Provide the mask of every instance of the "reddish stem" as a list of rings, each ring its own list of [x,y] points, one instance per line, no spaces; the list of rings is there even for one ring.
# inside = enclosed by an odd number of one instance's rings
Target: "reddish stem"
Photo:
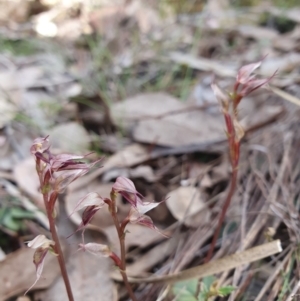
[[[223,207],[219,218],[217,228],[214,234],[213,240],[212,240],[209,251],[205,260],[205,263],[209,262],[211,258],[217,241],[223,222],[227,211],[231,201],[233,195],[235,191],[237,180],[237,168],[235,168],[232,173],[230,189],[229,190]]]
[[[225,216],[236,188],[238,171],[238,165],[240,153],[240,141],[236,139],[236,135],[234,126],[232,121],[232,117],[226,111],[224,114],[227,129],[228,133],[228,142],[229,146],[230,158],[232,169],[231,182],[229,190],[225,200],[225,202],[219,217],[218,224],[211,243],[209,251],[205,260],[205,263],[209,262],[211,259],[216,243],[220,233],[221,228],[225,218]]]
[[[69,301],[74,301],[74,299],[70,283],[67,272],[64,258],[59,239],[57,233],[55,223],[55,219],[53,215],[54,206],[57,198],[57,193],[53,192],[50,197],[50,200],[48,193],[44,191],[43,196],[44,203],[46,210],[51,234],[52,238],[55,243],[53,247],[54,251],[57,255],[58,260],[61,272],[66,289]],[[42,190],[43,192],[47,184],[49,186],[50,175],[48,171],[43,179],[42,174],[43,173],[39,172],[40,160],[41,159],[37,158],[36,164],[39,177]]]
[[[53,216],[53,212],[49,207],[48,196],[47,194],[43,194],[45,206],[47,211],[47,214],[49,222],[50,230],[52,237],[52,238],[55,243],[54,247],[53,248],[57,256],[61,272],[61,274],[63,278],[67,293],[69,301],[74,301],[74,299],[70,283],[67,272],[64,258],[59,239],[57,233],[55,224],[55,220]]]
[[[125,285],[129,295],[131,297],[132,301],[137,301],[127,277],[126,268],[126,259],[125,238],[125,233],[124,231],[128,221],[124,221],[120,226],[120,223],[116,213],[114,201],[111,204],[111,210],[110,210],[112,218],[114,222],[118,235],[120,246],[121,261],[119,265],[120,273],[123,279],[123,281]]]

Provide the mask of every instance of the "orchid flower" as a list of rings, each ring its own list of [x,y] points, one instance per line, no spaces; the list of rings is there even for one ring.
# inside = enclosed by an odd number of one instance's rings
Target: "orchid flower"
[[[45,258],[49,250],[50,251],[54,254],[53,247],[55,244],[55,242],[46,238],[44,235],[38,235],[32,240],[27,242],[28,247],[29,247],[36,250],[34,253],[33,258],[33,263],[35,264],[36,268],[36,279],[35,281],[30,288],[26,291],[24,295],[26,295],[29,290],[34,287],[34,286],[40,278],[42,273],[44,264]]]
[[[125,177],[118,177],[115,182],[112,188],[112,192],[115,194],[119,193],[119,194],[127,200],[132,206],[136,208],[138,203],[142,203],[141,199],[143,196],[137,191],[133,182],[129,179]]]

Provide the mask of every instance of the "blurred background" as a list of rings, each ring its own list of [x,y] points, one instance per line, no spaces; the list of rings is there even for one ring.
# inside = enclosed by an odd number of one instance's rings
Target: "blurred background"
[[[131,225],[127,239],[128,271],[135,277],[176,272],[202,263],[212,238],[230,179],[230,168],[224,122],[210,84],[215,80],[224,90],[231,88],[239,67],[264,59],[257,75],[264,78],[277,72],[268,89],[255,92],[243,101],[239,114],[246,135],[243,141],[239,174],[239,186],[228,212],[226,222],[217,245],[216,258],[277,238],[282,240],[284,251],[281,255],[203,280],[192,282],[208,292],[217,282],[219,286],[233,285],[235,289],[228,300],[286,300],[298,292],[299,282],[299,167],[300,43],[300,0],[31,0],[0,0],[0,301],[67,301],[55,256],[48,256],[41,279],[27,297],[22,295],[35,279],[35,268],[32,262],[33,250],[28,249],[25,242],[40,234],[50,235],[33,159],[29,151],[33,138],[50,135],[53,151],[81,154],[92,152],[91,159],[104,157],[102,168],[75,182],[61,198],[58,209],[58,225],[69,263],[71,281],[76,301],[112,300],[128,300],[124,287],[109,276],[113,268],[108,260],[77,252],[77,243],[81,240],[76,235],[66,240],[81,222],[79,213],[67,218],[79,198],[92,190],[108,197],[113,181],[119,176],[129,177],[147,200],[166,201],[149,213],[156,225],[171,235],[170,240],[143,226]],[[221,296],[196,295],[197,291],[192,289],[182,297],[181,286],[167,287],[162,283],[135,286],[138,300],[150,301],[157,300],[222,300]],[[117,250],[116,234],[107,212],[100,210],[92,221],[94,227],[86,232],[89,241],[104,243]],[[125,218],[130,206],[119,198],[119,214]]]

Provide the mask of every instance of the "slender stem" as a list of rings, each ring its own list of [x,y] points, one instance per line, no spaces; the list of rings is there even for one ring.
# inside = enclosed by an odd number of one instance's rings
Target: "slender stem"
[[[216,243],[217,240],[222,226],[227,210],[230,204],[232,198],[235,191],[237,181],[238,167],[234,168],[232,172],[231,183],[226,199],[219,218],[217,228],[214,234],[213,240],[212,240],[209,251],[205,260],[205,263],[209,262],[212,256]]]
[[[61,274],[63,278],[67,293],[69,301],[74,301],[74,299],[69,279],[67,272],[64,258],[59,239],[57,233],[54,219],[52,210],[49,210],[47,194],[43,194],[45,206],[47,211],[47,214],[49,222],[50,230],[52,237],[52,238],[55,243],[54,247],[53,248],[57,256],[61,272]]]
[[[111,215],[113,219],[118,235],[120,245],[121,265],[120,267],[119,265],[120,272],[129,295],[131,297],[132,301],[137,301],[127,277],[126,268],[126,257],[125,240],[124,225],[120,226],[120,223],[114,208],[113,208],[111,212]]]

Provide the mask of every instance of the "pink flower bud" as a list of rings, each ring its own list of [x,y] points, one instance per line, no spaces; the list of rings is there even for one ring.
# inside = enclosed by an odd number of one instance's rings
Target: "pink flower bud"
[[[138,203],[142,203],[141,199],[142,195],[137,191],[134,184],[130,179],[123,177],[118,177],[112,188],[113,193],[118,193],[122,195],[133,207],[136,207]]]
[[[34,154],[39,153],[43,153],[49,149],[50,145],[48,137],[50,136],[46,136],[45,138],[38,138],[34,140],[32,145],[30,149],[31,153]]]
[[[79,200],[76,205],[73,211],[70,215],[74,214],[73,213],[78,211],[86,207],[91,206],[95,206],[99,208],[99,209],[104,206],[105,203],[103,199],[99,194],[95,192],[91,192]]]
[[[128,218],[129,222],[133,224],[139,224],[147,227],[157,231],[161,233],[163,235],[154,224],[151,218],[144,214],[158,206],[161,203],[155,203],[145,202],[143,203],[137,203],[137,207],[136,208],[132,207],[129,213]]]
[[[275,72],[272,76],[266,79],[253,79],[249,81],[243,86],[241,90],[240,95],[244,97],[245,96],[249,95],[252,92],[267,84],[275,75],[277,73]]]
[[[250,80],[252,80],[253,76],[250,75],[261,65],[262,61],[260,61],[258,62],[249,64],[244,66],[239,69],[236,80],[237,80],[237,82],[243,85],[247,83]]]
[[[261,65],[262,61],[259,61],[259,62],[246,65],[240,68],[237,75],[236,82],[236,90],[239,85],[241,85],[240,92],[238,92],[238,94],[241,98],[246,96],[250,94],[250,93],[266,84],[275,76],[276,72],[271,76],[269,78],[263,79],[256,79],[256,75],[250,75]]]

